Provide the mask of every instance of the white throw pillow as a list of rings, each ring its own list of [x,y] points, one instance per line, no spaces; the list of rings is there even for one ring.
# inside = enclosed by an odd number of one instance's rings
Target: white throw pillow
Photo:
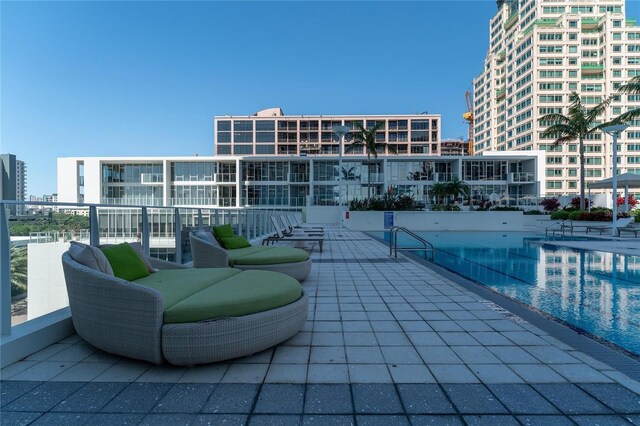
[[[69,254],[75,261],[90,268],[114,276],[113,270],[105,255],[103,253],[99,248],[89,245],[72,241],[69,250]]]

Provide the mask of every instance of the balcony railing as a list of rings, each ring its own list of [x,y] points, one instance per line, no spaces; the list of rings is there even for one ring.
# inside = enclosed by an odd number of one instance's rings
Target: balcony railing
[[[507,183],[511,184],[512,183],[532,183],[535,181],[533,173],[525,172],[518,172],[514,173],[510,173],[508,174]]]
[[[163,183],[163,174],[161,173],[143,173],[139,176],[141,176],[141,183],[146,184],[159,184]]]
[[[156,257],[181,263],[188,263],[191,257],[188,234],[191,229],[213,226],[226,223],[232,225],[238,234],[252,240],[274,232],[269,218],[300,209],[285,207],[263,209],[233,208],[162,207],[150,205],[130,205],[21,202],[1,200],[0,208],[0,368],[12,363],[64,338],[73,333],[64,277],[60,255],[69,248],[70,241],[79,241],[93,245],[113,243],[140,241],[146,253]],[[69,220],[50,221],[51,229],[47,231],[28,233],[22,237],[9,236],[9,207],[19,207],[35,206],[60,210],[89,211],[89,218],[70,215]]]

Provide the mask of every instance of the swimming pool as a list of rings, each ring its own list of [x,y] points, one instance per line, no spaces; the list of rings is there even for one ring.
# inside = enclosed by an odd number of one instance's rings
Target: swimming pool
[[[498,292],[536,308],[554,317],[640,355],[640,256],[634,256],[553,246],[545,243],[545,237],[534,233],[512,232],[505,233],[485,232],[418,232],[436,247],[435,263],[471,280],[491,288]],[[400,234],[399,242],[407,247],[412,241],[405,235]],[[388,233],[376,233],[379,238],[389,239]]]

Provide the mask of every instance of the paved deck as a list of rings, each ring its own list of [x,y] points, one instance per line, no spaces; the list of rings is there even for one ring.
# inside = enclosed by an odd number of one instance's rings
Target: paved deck
[[[184,368],[154,365],[105,354],[73,336],[1,370],[0,423],[5,424],[192,424],[298,424],[365,425],[448,424],[640,424],[640,384],[615,369],[575,349],[437,273],[407,259],[390,259],[386,247],[360,233],[329,231],[323,254],[313,250],[313,270],[303,285],[310,296],[309,320],[302,332],[277,347],[232,362]]]

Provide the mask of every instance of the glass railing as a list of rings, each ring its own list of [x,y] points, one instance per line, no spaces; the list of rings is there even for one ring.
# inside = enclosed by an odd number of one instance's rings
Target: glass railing
[[[95,245],[139,241],[151,256],[184,264],[191,261],[189,231],[200,227],[207,228],[222,224],[231,224],[238,235],[254,240],[275,232],[269,218],[301,210],[294,208],[201,208],[125,205],[16,202],[1,200],[0,205],[0,326],[3,344],[14,332],[14,327],[26,327],[30,330],[34,320],[39,324],[55,317],[59,323],[61,315],[69,319],[67,291],[60,258],[72,241]],[[31,207],[38,206],[41,213],[36,216],[9,217],[8,206],[25,206],[28,212]],[[89,211],[87,216],[73,214],[80,211]],[[41,348],[53,343],[43,340]],[[32,348],[41,344],[31,342]]]

